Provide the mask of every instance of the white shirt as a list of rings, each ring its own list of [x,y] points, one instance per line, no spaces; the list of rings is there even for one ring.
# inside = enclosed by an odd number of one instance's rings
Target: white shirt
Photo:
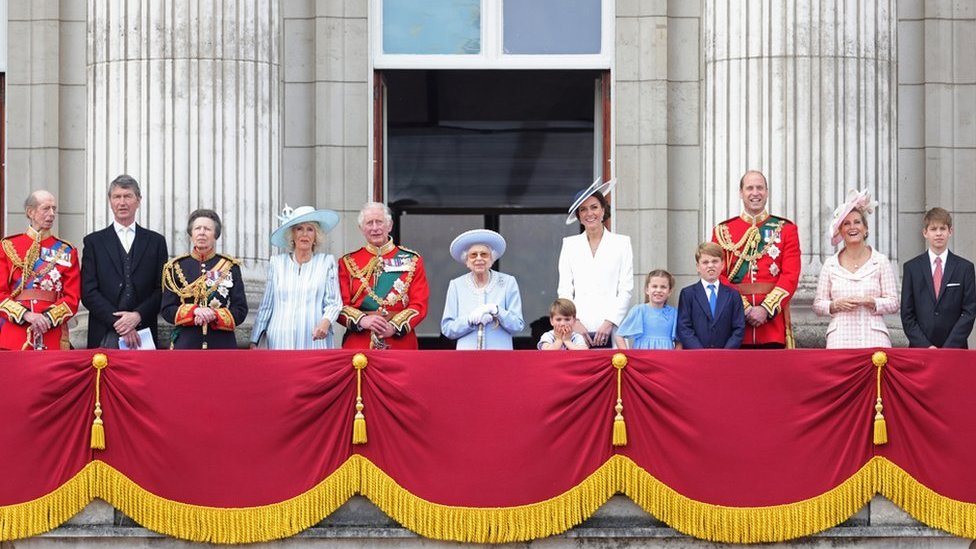
[[[113,221],[113,227],[124,249],[128,253],[134,240],[136,223],[134,221],[131,225],[127,226],[122,225],[116,221]]]
[[[709,294],[709,286],[713,286],[716,298],[719,290],[720,281],[717,279],[713,282],[710,283],[705,281],[704,279],[699,279],[705,291],[706,298]]]
[[[949,251],[947,247],[941,254],[936,254],[930,249],[928,249],[928,254],[930,262],[930,268],[931,272],[934,276],[936,266],[935,261],[936,257],[941,258],[942,262],[943,274],[945,271],[947,263],[947,259]]]

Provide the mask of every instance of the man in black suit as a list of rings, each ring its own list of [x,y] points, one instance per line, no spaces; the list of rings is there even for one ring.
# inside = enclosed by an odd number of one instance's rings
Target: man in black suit
[[[948,211],[939,207],[928,210],[923,218],[923,235],[927,243],[927,251],[904,264],[901,309],[902,324],[911,347],[944,348],[968,348],[967,340],[973,329],[976,312],[976,274],[973,263],[948,251],[948,241],[952,234],[952,220]]]
[[[127,175],[120,175],[110,183],[108,195],[114,218],[112,225],[85,236],[82,263],[82,301],[89,311],[87,348],[118,348],[121,337],[129,348],[137,348],[139,343],[138,329],[150,328],[154,342],[158,343],[157,318],[160,310],[162,269],[169,256],[165,239],[161,234],[136,225],[135,218],[142,199],[140,188],[135,179]]]

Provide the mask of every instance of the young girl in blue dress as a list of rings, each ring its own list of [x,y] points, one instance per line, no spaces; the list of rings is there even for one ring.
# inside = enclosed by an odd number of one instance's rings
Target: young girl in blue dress
[[[619,327],[616,334],[617,347],[637,349],[674,349],[676,340],[677,310],[667,304],[674,285],[674,278],[667,270],[652,270],[647,276],[645,283],[645,303],[632,307]],[[630,338],[632,342],[628,347],[624,338]]]

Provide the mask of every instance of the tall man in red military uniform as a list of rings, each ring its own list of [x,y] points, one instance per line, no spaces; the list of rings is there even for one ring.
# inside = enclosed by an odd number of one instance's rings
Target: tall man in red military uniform
[[[717,224],[711,238],[723,248],[725,255],[725,271],[721,277],[723,282],[737,288],[743,299],[747,326],[742,348],[794,348],[794,343],[788,304],[797,290],[801,267],[801,253],[796,225],[790,220],[769,214],[766,210],[768,195],[767,180],[761,172],[749,171],[740,179],[740,194],[743,204],[743,212],[738,216]]]
[[[80,295],[80,269],[76,250],[71,244],[50,234],[57,212],[56,199],[49,191],[37,190],[28,197],[24,205],[30,224],[26,232],[1,239],[2,253],[0,257],[0,350],[35,350],[68,348],[65,322],[77,312]]]
[[[342,348],[355,349],[417,349],[418,343],[414,329],[426,317],[429,291],[422,258],[417,252],[394,244],[389,235],[393,225],[390,210],[382,203],[370,202],[364,205],[358,216],[358,224],[367,242],[366,246],[343,256],[339,262],[339,284],[343,307],[338,319],[347,329]]]

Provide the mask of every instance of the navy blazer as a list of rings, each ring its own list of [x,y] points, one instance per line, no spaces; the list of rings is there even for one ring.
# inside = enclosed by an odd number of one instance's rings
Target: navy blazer
[[[715,318],[712,317],[705,290],[700,281],[682,289],[679,298],[677,328],[677,336],[685,349],[715,348],[737,349],[742,345],[745,329],[745,318],[741,295],[737,290],[724,284],[718,283]]]
[[[124,281],[123,264],[124,250],[113,225],[84,237],[81,274],[82,290],[82,302],[89,311],[87,348],[97,348],[118,319],[114,314],[118,309]],[[160,234],[137,225],[131,248],[131,273],[135,294],[136,305],[133,310],[140,313],[141,321],[137,329],[149,328],[158,347],[157,329],[161,298],[162,267],[169,258],[165,238]]]
[[[901,319],[910,347],[968,348],[967,340],[972,331],[976,317],[976,274],[973,263],[950,252],[947,257],[938,299],[935,298],[934,285],[928,251],[905,263],[903,270],[901,304]]]

